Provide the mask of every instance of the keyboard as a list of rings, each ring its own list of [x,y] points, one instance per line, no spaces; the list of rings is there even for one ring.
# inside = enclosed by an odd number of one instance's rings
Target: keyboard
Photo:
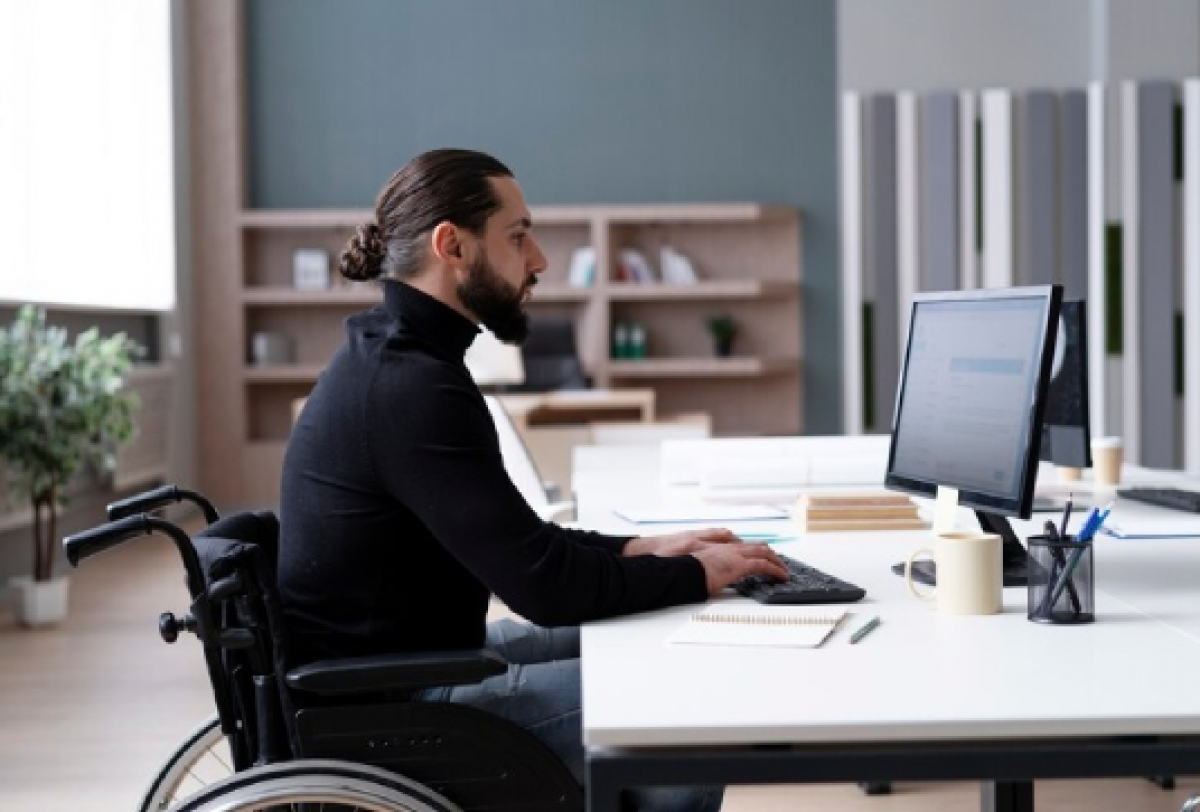
[[[1134,487],[1136,488],[1118,489],[1117,493],[1119,497],[1126,498],[1158,506],[1195,513],[1200,513],[1200,492],[1174,488],[1162,488]]]
[[[779,554],[791,573],[787,581],[773,581],[757,576],[748,576],[734,583],[734,589],[740,594],[766,604],[815,604],[846,603],[858,601],[866,595],[865,590],[788,556]]]

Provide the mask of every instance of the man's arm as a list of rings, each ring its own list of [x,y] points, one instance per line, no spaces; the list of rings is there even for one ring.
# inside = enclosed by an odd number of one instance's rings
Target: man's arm
[[[380,380],[369,401],[367,420],[375,429],[371,452],[380,481],[393,496],[403,503],[459,561],[515,611],[542,625],[560,625],[700,600],[709,593],[703,564],[689,556],[668,558],[652,556],[622,557],[613,550],[614,543],[598,535],[591,543],[583,543],[569,531],[539,519],[516,490],[505,472],[491,419],[477,392],[452,380],[431,380],[419,369],[402,379]]]

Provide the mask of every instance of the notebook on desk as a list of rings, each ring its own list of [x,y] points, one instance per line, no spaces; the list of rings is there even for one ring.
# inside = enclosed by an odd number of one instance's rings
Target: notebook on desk
[[[846,610],[831,606],[812,607],[778,606],[767,607],[738,604],[711,604],[694,613],[667,641],[673,644],[692,644],[742,646],[819,647],[844,618]]]

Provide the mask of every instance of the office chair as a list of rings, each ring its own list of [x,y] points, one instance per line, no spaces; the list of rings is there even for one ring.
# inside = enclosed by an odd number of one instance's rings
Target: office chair
[[[537,392],[588,388],[590,384],[577,353],[574,324],[572,318],[557,316],[531,316],[529,336],[520,347],[525,374],[524,382],[510,391]]]
[[[193,602],[186,616],[163,613],[158,624],[163,641],[173,643],[183,631],[201,640],[218,718],[197,731],[169,760],[141,808],[209,812],[322,802],[354,805],[377,810],[506,810],[532,812],[583,809],[583,793],[559,758],[526,731],[490,713],[450,703],[411,701],[412,694],[426,687],[475,683],[505,672],[508,663],[487,649],[329,659],[290,668],[285,623],[275,579],[279,524],[270,512],[242,513],[218,519],[208,504],[209,526],[192,539],[171,522],[143,513],[193,493],[168,486],[117,505],[116,520],[63,540],[71,565],[139,536],[160,533],[172,539],[183,561]],[[187,771],[202,746],[222,737],[227,741],[233,774],[181,799],[161,781]]]

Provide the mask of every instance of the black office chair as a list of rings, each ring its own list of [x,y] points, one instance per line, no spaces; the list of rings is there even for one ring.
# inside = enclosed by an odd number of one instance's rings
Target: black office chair
[[[165,612],[158,623],[164,642],[173,643],[181,631],[194,633],[202,643],[217,710],[216,726],[228,744],[233,775],[181,800],[160,792],[144,810],[169,808],[181,811],[256,809],[288,804],[333,803],[378,810],[443,809],[554,812],[583,809],[583,792],[559,758],[527,732],[492,714],[456,704],[410,701],[414,691],[433,686],[472,684],[504,672],[508,663],[487,649],[373,656],[320,661],[287,670],[286,630],[275,580],[279,526],[271,512],[243,513],[216,520],[193,539],[174,524],[145,513],[128,514],[199,495],[169,486],[114,506],[117,520],[64,539],[71,565],[138,536],[160,533],[172,539],[183,560],[193,604],[182,619]],[[190,738],[168,762],[172,776],[186,770],[203,736]]]
[[[511,391],[538,392],[589,388],[590,383],[577,353],[573,320],[567,317],[551,316],[531,316],[529,336],[521,346],[522,359],[525,373],[525,382],[513,387]]]

